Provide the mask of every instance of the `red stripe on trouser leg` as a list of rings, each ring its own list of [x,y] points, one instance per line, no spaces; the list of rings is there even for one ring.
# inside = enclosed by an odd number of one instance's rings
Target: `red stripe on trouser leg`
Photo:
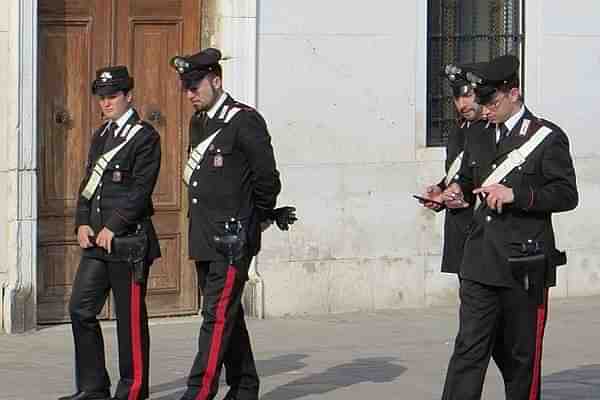
[[[141,286],[135,283],[132,278],[131,287],[130,322],[131,334],[133,374],[133,382],[129,390],[128,400],[137,400],[141,389],[143,374],[142,341],[141,336]]]
[[[546,289],[544,296],[544,300],[543,304],[539,305],[537,310],[536,333],[536,340],[534,357],[534,361],[530,391],[529,400],[537,400],[540,381],[539,382],[540,375],[543,338],[546,321],[547,313],[548,289]]]
[[[226,311],[231,297],[231,293],[234,285],[236,273],[236,268],[230,265],[228,268],[225,284],[217,305],[216,320],[212,335],[208,361],[206,370],[203,377],[202,382],[201,389],[195,400],[206,400],[214,380],[217,366],[218,358],[222,343],[222,338],[226,320],[225,319]]]

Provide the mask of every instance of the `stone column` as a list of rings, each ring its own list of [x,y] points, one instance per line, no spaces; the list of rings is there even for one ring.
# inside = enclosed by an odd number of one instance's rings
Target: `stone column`
[[[256,64],[257,48],[256,43],[257,31],[256,14],[257,0],[211,0],[203,2],[202,19],[202,47],[216,47],[221,49],[224,57],[229,59],[222,62],[225,88],[237,100],[252,106],[256,106]]]
[[[222,62],[225,88],[235,99],[251,106],[256,106],[257,80],[257,41],[257,0],[211,0],[203,2],[202,19],[202,47],[216,47],[221,49],[226,60]],[[258,261],[256,257],[251,264],[249,272],[249,280],[246,286],[243,302],[247,314],[259,318],[263,317],[264,304],[263,295],[263,281],[257,270]]]
[[[0,272],[5,271],[0,277],[2,304],[1,316],[3,330],[8,333],[18,333],[36,328],[37,207],[36,107],[37,31],[37,0],[6,0],[4,12],[0,18],[0,38],[0,86],[5,89],[0,105],[0,119],[3,123],[0,128],[0,148],[5,152],[0,158],[0,186],[6,189],[0,197],[0,223],[3,228],[0,237]]]

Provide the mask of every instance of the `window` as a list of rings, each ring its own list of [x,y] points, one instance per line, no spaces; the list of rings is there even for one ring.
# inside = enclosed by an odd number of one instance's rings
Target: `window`
[[[445,65],[451,63],[467,63],[485,61],[503,54],[514,54],[522,58],[521,50],[524,37],[522,27],[522,0],[428,0],[428,40],[427,103],[427,146],[445,146],[447,136],[454,123],[456,116],[450,88],[441,73]]]

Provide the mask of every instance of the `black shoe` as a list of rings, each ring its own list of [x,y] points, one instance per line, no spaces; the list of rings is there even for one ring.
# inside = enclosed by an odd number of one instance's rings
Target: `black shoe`
[[[72,395],[60,397],[58,400],[110,400],[110,396],[109,393],[97,392],[85,392],[81,391]]]
[[[258,395],[252,396],[243,396],[238,393],[239,390],[236,388],[230,388],[230,389],[223,398],[222,400],[239,400],[248,398],[253,399],[258,399]]]

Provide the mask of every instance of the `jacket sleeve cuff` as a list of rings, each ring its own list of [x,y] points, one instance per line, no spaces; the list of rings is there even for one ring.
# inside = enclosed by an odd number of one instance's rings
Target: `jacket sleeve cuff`
[[[111,231],[114,233],[121,232],[126,229],[129,224],[127,222],[117,211],[113,211],[112,215],[109,218],[104,225],[106,227]]]
[[[90,225],[90,221],[89,214],[88,210],[78,210],[75,217],[75,225],[74,230],[76,235],[79,227],[79,226],[86,225]]]

